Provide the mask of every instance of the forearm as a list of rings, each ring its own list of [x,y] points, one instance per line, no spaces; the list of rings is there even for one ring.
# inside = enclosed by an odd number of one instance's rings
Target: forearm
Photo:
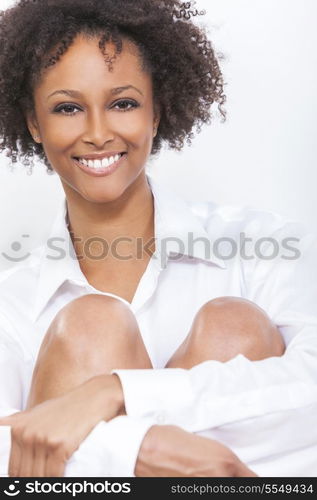
[[[155,425],[150,428],[143,440],[138,456],[135,469],[135,475],[138,477],[145,477],[184,476],[190,476],[190,460],[188,460],[187,452],[186,448],[181,447],[181,451],[175,448],[176,441],[179,440],[188,433],[174,426],[159,426]]]
[[[96,406],[100,414],[100,420],[108,421],[120,415],[126,415],[122,386],[119,377],[116,375],[110,375],[106,374],[93,377],[87,382],[87,391],[91,391],[91,395],[93,395]]]
[[[189,433],[175,426],[160,426],[154,425],[149,430],[145,436],[141,445],[136,463],[135,471],[135,475],[141,477],[253,477],[257,475],[242,463],[236,455],[228,448],[216,441]]]

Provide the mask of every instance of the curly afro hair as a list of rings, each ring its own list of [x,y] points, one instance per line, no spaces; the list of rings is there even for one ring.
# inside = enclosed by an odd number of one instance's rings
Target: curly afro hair
[[[34,156],[45,163],[48,173],[53,173],[42,146],[34,141],[27,127],[25,112],[34,110],[33,90],[43,71],[57,63],[79,33],[99,36],[99,46],[111,72],[113,59],[106,55],[106,42],[112,42],[118,55],[122,49],[122,38],[132,40],[138,47],[142,56],[144,68],[152,73],[154,100],[159,106],[161,117],[158,132],[154,139],[151,154],[156,154],[165,141],[171,149],[181,150],[186,140],[189,145],[194,136],[192,132],[194,125],[200,133],[202,123],[210,123],[212,117],[211,106],[216,102],[221,115],[225,119],[224,103],[226,99],[223,78],[215,52],[204,28],[193,23],[193,17],[205,14],[195,9],[195,2],[182,2],[178,0],[19,0],[13,7],[0,12],[0,151],[5,151],[12,164],[18,161],[32,168]]]

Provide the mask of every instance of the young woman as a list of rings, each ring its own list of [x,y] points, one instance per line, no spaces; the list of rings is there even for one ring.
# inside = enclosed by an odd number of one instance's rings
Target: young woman
[[[28,165],[35,155],[59,176],[66,197],[50,237],[68,243],[73,253],[54,260],[45,247],[33,251],[31,261],[2,274],[0,286],[1,410],[1,473],[16,476],[110,475],[167,476],[253,476],[257,473],[276,472],[275,454],[285,456],[309,444],[306,437],[285,447],[286,418],[298,427],[307,404],[316,409],[316,334],[315,289],[306,280],[312,262],[307,239],[301,240],[302,258],[295,260],[234,258],[226,262],[215,254],[206,255],[199,246],[190,246],[190,239],[211,242],[218,236],[235,235],[245,230],[250,234],[255,220],[264,232],[268,225],[277,240],[291,230],[280,221],[255,211],[228,216],[208,203],[200,216],[190,206],[155,183],[145,171],[149,156],[158,152],[163,142],[178,150],[192,138],[193,127],[209,122],[211,105],[217,102],[223,115],[223,80],[215,54],[202,29],[195,26],[191,18],[198,13],[189,2],[174,0],[22,0],[2,14],[0,28],[0,91],[2,150]],[[300,467],[298,455],[293,467]]]

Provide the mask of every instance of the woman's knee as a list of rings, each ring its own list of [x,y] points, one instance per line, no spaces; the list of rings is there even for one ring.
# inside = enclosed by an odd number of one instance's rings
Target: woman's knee
[[[187,367],[209,359],[225,362],[241,353],[251,360],[258,360],[274,356],[281,356],[285,350],[284,341],[279,331],[264,310],[254,303],[245,298],[229,297],[219,297],[209,301],[202,306],[196,314],[188,337],[172,359],[168,366],[174,366],[175,360],[179,364],[182,360],[186,360]]]
[[[273,356],[280,356],[284,353],[285,347],[283,339],[277,327],[263,309],[256,304],[246,299],[235,297],[219,297],[208,302],[202,306],[195,319],[193,326],[193,335],[200,339],[205,333],[205,337],[209,336],[213,346],[219,348],[219,353],[228,359],[240,353],[252,360],[258,360]]]
[[[206,322],[212,323],[215,319],[222,326],[224,338],[231,342],[236,339],[243,346],[257,357],[281,356],[285,350],[285,346],[283,338],[277,327],[265,311],[255,303],[243,298],[235,297],[220,297],[207,304],[207,311],[202,310],[202,316],[206,315]],[[201,322],[205,322],[204,316]],[[208,313],[210,311],[211,318]]]
[[[74,335],[77,340],[89,340],[94,336],[96,341],[100,337],[104,338],[114,327],[120,332],[126,330],[131,334],[138,333],[138,327],[136,319],[133,313],[127,305],[122,301],[111,296],[95,294],[87,294],[71,301],[64,306],[56,315],[50,325],[48,331],[53,332],[55,336],[65,340],[70,340]]]
[[[91,294],[75,299],[62,308],[54,318],[43,340],[34,369],[27,407],[31,407],[53,397],[57,397],[94,376],[109,373],[114,369],[135,368],[153,368],[142,340],[135,317],[129,307],[121,301],[109,296],[95,295]]]
[[[142,366],[149,361],[136,319],[130,308],[122,301],[111,296],[94,294],[89,294],[77,298],[68,303],[57,313],[50,325],[42,344],[42,352],[49,347],[62,354],[71,358],[80,359],[81,363],[95,363],[99,358],[101,362],[106,359],[115,363],[120,358],[123,362],[129,352],[129,359],[134,359],[136,363],[140,362]]]

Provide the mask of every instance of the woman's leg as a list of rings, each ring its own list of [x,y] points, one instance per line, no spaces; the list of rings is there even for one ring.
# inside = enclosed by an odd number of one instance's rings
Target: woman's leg
[[[151,363],[141,337],[136,319],[129,307],[119,300],[112,297],[95,294],[90,294],[75,299],[61,309],[52,321],[42,343],[34,371],[27,407],[30,408],[46,400],[63,394],[94,376],[106,373],[116,368],[152,368]]]
[[[132,312],[122,301],[108,296],[89,294],[74,300],[61,309],[52,322],[43,341],[34,371],[27,408],[64,393],[93,376],[107,372],[115,368],[153,368],[142,340],[136,320]],[[253,303],[244,299],[233,297],[221,297],[209,301],[201,307],[194,319],[189,334],[166,366],[188,368],[207,360],[227,361],[240,353],[252,360],[263,359],[272,356],[281,356],[285,348],[283,340],[277,328],[263,310]]]
[[[167,364],[167,368],[184,368],[188,369],[206,360],[215,360],[223,362],[230,360],[240,353],[251,360],[259,360],[274,356],[280,356],[284,353],[285,347],[283,339],[278,329],[273,323],[263,309],[252,302],[238,297],[220,297],[209,301],[202,306],[196,314],[189,333],[185,340]]]
[[[34,373],[29,396],[28,408],[64,393],[93,376],[110,371],[114,368],[153,368],[147,354],[133,313],[123,302],[110,297],[98,295],[88,295],[74,300],[63,308],[53,320],[42,343]],[[284,350],[284,344],[278,331],[262,310],[250,302],[234,298],[226,297],[210,301],[203,306],[196,315],[188,337],[169,362],[168,366],[189,368],[207,359],[217,359],[225,362],[240,352],[251,359],[260,359],[270,356],[280,356]]]

